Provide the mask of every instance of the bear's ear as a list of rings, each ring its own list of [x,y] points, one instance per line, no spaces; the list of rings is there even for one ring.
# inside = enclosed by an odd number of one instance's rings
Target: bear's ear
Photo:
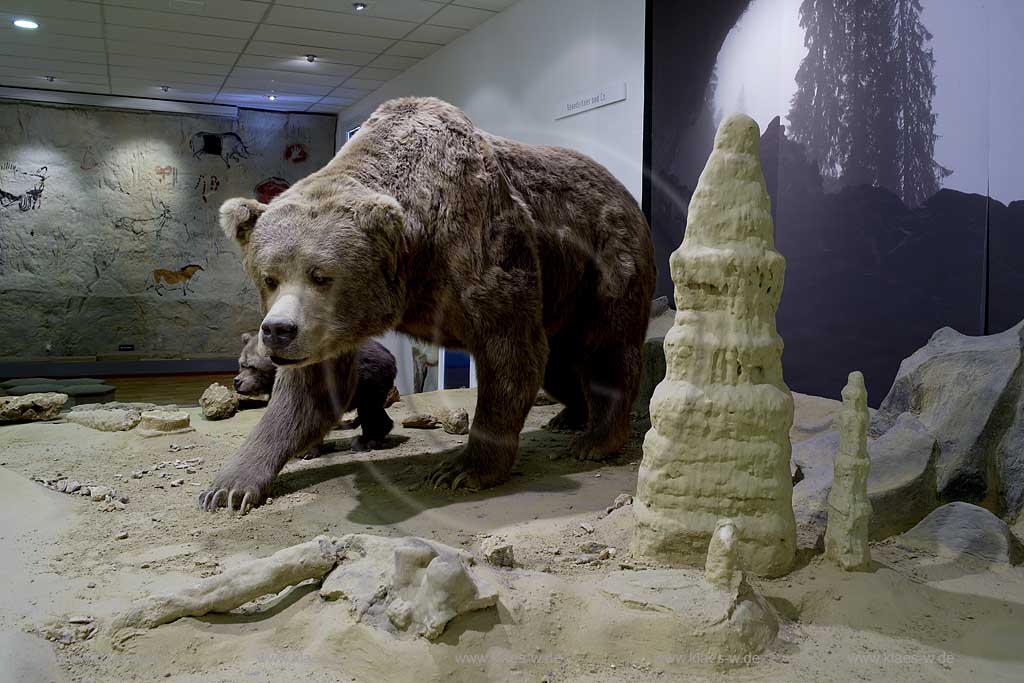
[[[267,205],[252,199],[242,198],[232,198],[223,203],[220,209],[220,224],[226,235],[244,247],[247,243],[258,218],[267,209]]]
[[[247,345],[253,337],[253,333],[243,333],[241,336],[243,347]]]

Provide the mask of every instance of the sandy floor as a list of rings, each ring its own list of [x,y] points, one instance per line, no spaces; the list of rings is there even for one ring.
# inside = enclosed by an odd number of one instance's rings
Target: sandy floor
[[[7,582],[0,608],[0,679],[16,681],[275,681],[300,678],[305,681],[598,681],[729,680],[1020,681],[1024,676],[1024,570],[951,563],[908,553],[890,541],[874,546],[875,571],[846,575],[805,552],[798,569],[780,580],[755,582],[785,620],[780,642],[759,661],[719,675],[695,652],[677,652],[674,636],[681,626],[671,613],[627,606],[598,588],[611,572],[646,570],[628,556],[631,508],[604,513],[618,494],[634,491],[640,439],[615,463],[587,464],[561,458],[570,437],[538,429],[558,407],[535,407],[524,432],[521,457],[512,481],[494,491],[445,496],[419,486],[431,465],[466,439],[436,431],[395,429],[386,451],[352,454],[346,447],[354,432],[335,432],[330,439],[337,450],[315,461],[291,461],[274,487],[272,502],[245,516],[200,513],[194,500],[256,422],[261,411],[246,411],[225,422],[207,422],[192,410],[195,433],[146,440],[133,433],[103,433],[67,423],[0,427],[0,517],[3,541],[2,570]],[[228,614],[176,621],[119,645],[105,637],[104,626],[132,600],[150,592],[180,586],[325,532],[423,536],[476,551],[485,534],[498,534],[514,543],[517,565],[514,570],[482,569],[500,588],[500,605],[456,620],[438,642],[402,640],[353,621],[341,605],[321,602],[313,586],[300,586]],[[108,484],[130,499],[124,510],[104,511],[104,504],[48,490],[29,479],[62,475],[90,484]],[[828,428],[838,403],[798,396],[794,442]],[[407,398],[390,409],[394,418],[432,410],[439,403],[473,409],[471,390]],[[594,540],[617,548],[616,558],[596,565],[575,564],[579,544]],[[200,457],[194,473],[155,464]],[[73,617],[91,617],[91,624],[68,625]],[[137,480],[131,473],[151,470]]]

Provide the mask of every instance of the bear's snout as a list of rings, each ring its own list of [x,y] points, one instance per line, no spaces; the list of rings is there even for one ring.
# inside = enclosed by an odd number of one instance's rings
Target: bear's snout
[[[282,350],[296,340],[298,332],[298,325],[291,318],[280,316],[268,316],[261,325],[261,335],[264,346],[271,350],[276,351]]]
[[[239,377],[235,377],[233,381],[233,385],[236,392],[241,390],[242,383],[242,379]]]

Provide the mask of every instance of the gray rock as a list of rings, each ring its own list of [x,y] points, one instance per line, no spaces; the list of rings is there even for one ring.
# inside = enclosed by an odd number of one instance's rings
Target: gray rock
[[[116,409],[140,412],[159,408],[156,404],[141,402],[123,402],[111,401],[113,402],[99,403],[79,404],[70,408],[70,413],[95,410],[109,410]],[[174,406],[159,406],[164,409],[174,409]]]
[[[217,420],[229,418],[235,415],[239,408],[239,400],[233,391],[218,383],[213,383],[203,393],[199,400],[204,417],[211,420]]]
[[[406,418],[401,421],[404,428],[419,429],[434,429],[440,426],[439,423],[434,416],[427,414],[418,414]]]
[[[173,411],[160,409],[141,413],[141,420],[138,433],[143,436],[147,437],[178,434],[194,431],[190,424],[190,417],[188,413],[181,411]]]
[[[113,496],[114,493],[111,487],[98,485],[89,487],[89,493],[91,501],[102,501]]]
[[[485,561],[492,565],[502,567],[514,567],[514,553],[512,545],[498,537],[489,537],[482,542],[481,547],[481,552]]]
[[[664,349],[664,336],[660,336],[646,339],[642,349],[642,371],[640,385],[637,397],[632,408],[632,416],[642,429],[650,426],[650,400],[657,385],[664,379],[666,371],[666,363]]]
[[[873,511],[869,524],[869,540],[878,540],[907,531],[940,503],[936,490],[935,464],[938,450],[935,440],[918,420],[908,413],[898,418],[893,428],[880,437],[868,440],[868,454],[871,461],[868,482],[868,495]],[[798,545],[805,548],[819,547],[827,522],[827,499],[832,483],[835,456],[839,445],[838,431],[829,431],[794,445],[792,460],[804,477],[794,485],[793,505],[797,523]]]
[[[468,412],[462,408],[459,408],[447,411],[440,417],[441,426],[446,433],[454,435],[464,435],[469,433],[470,420]]]
[[[65,419],[69,422],[101,431],[111,432],[120,431],[128,431],[136,427],[141,419],[141,411],[120,409],[107,409],[80,410],[73,410],[65,415]]]
[[[903,545],[934,552],[940,555],[957,557],[965,555],[987,563],[1019,564],[1024,558],[1020,541],[1013,534],[1007,524],[986,509],[964,502],[953,502],[936,509],[912,529],[898,538]]]
[[[7,421],[39,421],[55,419],[68,400],[68,395],[61,393],[48,392],[44,393],[32,393],[21,396],[10,396],[0,397],[0,422]]]
[[[996,335],[969,337],[948,328],[938,330],[927,344],[902,362],[894,384],[881,405],[872,426],[874,434],[881,434],[893,427],[901,414],[911,412],[936,439],[939,451],[935,468],[939,499],[978,502],[998,496],[1010,519],[1016,518],[1024,501],[1024,409],[1022,402],[1024,327],[1023,323]]]

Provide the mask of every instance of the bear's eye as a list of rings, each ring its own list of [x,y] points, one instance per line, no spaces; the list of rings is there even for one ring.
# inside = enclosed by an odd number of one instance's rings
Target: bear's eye
[[[273,290],[277,288],[278,283],[276,279],[270,276],[264,276],[263,283],[268,290]]]
[[[325,275],[319,271],[314,271],[310,274],[310,278],[314,285],[321,286],[325,286],[329,284],[333,279]]]

